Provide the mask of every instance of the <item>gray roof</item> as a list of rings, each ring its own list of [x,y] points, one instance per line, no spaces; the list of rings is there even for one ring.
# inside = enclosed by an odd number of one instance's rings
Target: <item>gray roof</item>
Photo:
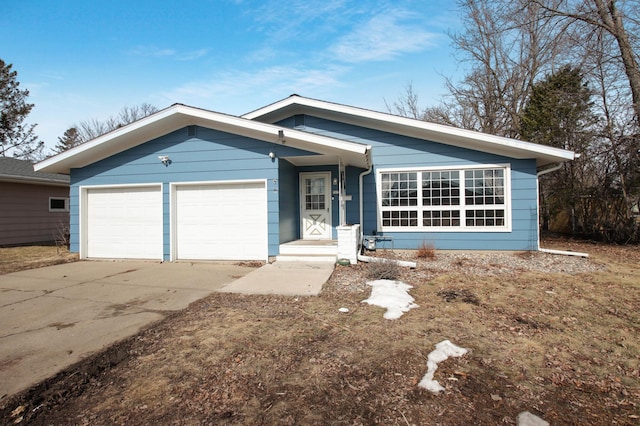
[[[0,181],[19,183],[26,183],[68,186],[71,180],[68,175],[54,173],[38,172],[34,171],[33,164],[31,161],[17,159],[9,157],[0,157]]]

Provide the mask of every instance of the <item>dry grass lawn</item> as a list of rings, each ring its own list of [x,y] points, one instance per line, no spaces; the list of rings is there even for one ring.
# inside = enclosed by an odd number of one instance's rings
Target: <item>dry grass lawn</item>
[[[48,246],[28,246],[20,247],[0,248],[0,275],[17,271],[76,261],[78,257],[77,254],[68,253],[68,249],[50,245]]]
[[[426,279],[417,271],[403,274],[419,306],[395,321],[384,320],[382,309],[361,303],[368,293],[345,289],[350,280],[361,280],[369,265],[345,267],[335,274],[319,297],[301,298],[215,294],[170,317],[163,322],[70,369],[45,384],[1,404],[7,423],[54,424],[215,424],[352,425],[356,424],[425,425],[515,424],[518,413],[529,410],[553,424],[628,425],[640,423],[640,250],[636,247],[620,247],[556,241],[555,247],[590,252],[590,261],[606,266],[599,272],[571,274],[514,271],[497,275],[469,275],[464,266]],[[435,377],[447,390],[437,396],[416,386],[426,371],[426,359],[436,343],[445,339],[470,350],[467,355],[442,362]],[[337,311],[343,306],[350,310],[347,314]],[[428,259],[418,267],[428,269]]]

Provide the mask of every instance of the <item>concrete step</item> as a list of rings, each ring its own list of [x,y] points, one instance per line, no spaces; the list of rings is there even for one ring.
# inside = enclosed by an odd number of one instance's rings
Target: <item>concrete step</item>
[[[283,256],[336,256],[338,251],[337,242],[328,242],[320,243],[308,242],[298,242],[282,244],[279,246],[280,255]]]

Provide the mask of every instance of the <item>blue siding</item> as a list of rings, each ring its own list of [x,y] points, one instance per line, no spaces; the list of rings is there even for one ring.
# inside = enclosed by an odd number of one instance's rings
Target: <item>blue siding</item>
[[[346,224],[356,224],[360,223],[359,212],[359,175],[365,170],[358,168],[350,167],[346,167],[345,173],[346,177],[346,194],[351,195],[352,199],[351,201],[346,201]]]
[[[279,205],[280,219],[279,228],[280,232],[279,241],[281,243],[297,240],[300,234],[299,197],[299,183],[298,172],[295,166],[285,160],[279,160],[279,190],[280,194]]]
[[[278,161],[271,161],[268,156],[270,150],[277,150],[279,156],[309,155],[305,151],[209,129],[197,127],[197,137],[188,137],[186,128],[178,130],[115,155],[80,169],[71,169],[70,207],[71,211],[71,251],[79,252],[79,186],[90,185],[109,185],[151,183],[163,183],[163,257],[168,260],[170,256],[169,183],[201,181],[219,181],[261,179],[267,179],[268,207],[269,256],[278,255],[280,238],[279,215]],[[158,155],[168,155],[171,159],[171,164],[165,167],[158,159]]]
[[[537,180],[535,159],[517,160],[487,153],[399,135],[310,116],[304,116],[304,126],[298,126],[297,129],[330,137],[371,145],[374,170],[364,177],[363,199],[364,217],[362,228],[365,234],[378,233],[377,214],[376,171],[384,168],[431,167],[450,166],[454,167],[475,166],[486,164],[511,164],[511,202],[512,228],[511,232],[396,232],[385,234],[394,237],[395,248],[417,249],[423,242],[430,242],[440,249],[481,249],[504,250],[527,250],[536,249],[538,245],[537,225],[538,221],[537,202]],[[353,201],[347,203],[347,222],[359,223],[358,188],[358,175],[361,170],[352,169],[347,171],[348,192],[353,196]],[[281,121],[280,125],[292,127],[295,121],[291,118]]]
[[[72,169],[70,174],[71,178],[70,187],[70,198],[69,202],[70,214],[70,251],[75,253],[79,252],[79,189],[77,185],[74,185],[73,178],[75,169]]]

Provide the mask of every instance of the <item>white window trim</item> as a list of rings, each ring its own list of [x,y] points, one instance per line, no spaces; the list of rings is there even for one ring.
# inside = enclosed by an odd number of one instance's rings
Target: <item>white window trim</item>
[[[377,213],[377,232],[444,232],[448,233],[471,232],[512,232],[512,205],[511,182],[511,168],[509,163],[505,164],[487,164],[468,166],[470,165],[459,166],[461,165],[420,167],[381,168],[376,170],[376,191],[377,199],[376,203]],[[382,196],[381,173],[408,172],[457,171],[462,171],[461,181],[464,179],[464,171],[470,170],[487,169],[504,169],[505,189],[505,226],[500,227],[494,226],[472,227],[468,226],[461,220],[461,225],[457,227],[452,226],[426,227],[428,226],[406,227],[382,227]],[[464,194],[461,194],[461,205],[445,210],[464,209]],[[422,223],[422,218],[418,216],[418,223]],[[418,210],[421,211],[421,206],[418,206]],[[419,187],[418,191],[422,191]]]
[[[49,197],[49,212],[69,212],[69,198],[61,197]],[[65,206],[65,207],[61,209],[57,208],[52,208],[51,205],[51,201],[54,200],[64,200]]]

